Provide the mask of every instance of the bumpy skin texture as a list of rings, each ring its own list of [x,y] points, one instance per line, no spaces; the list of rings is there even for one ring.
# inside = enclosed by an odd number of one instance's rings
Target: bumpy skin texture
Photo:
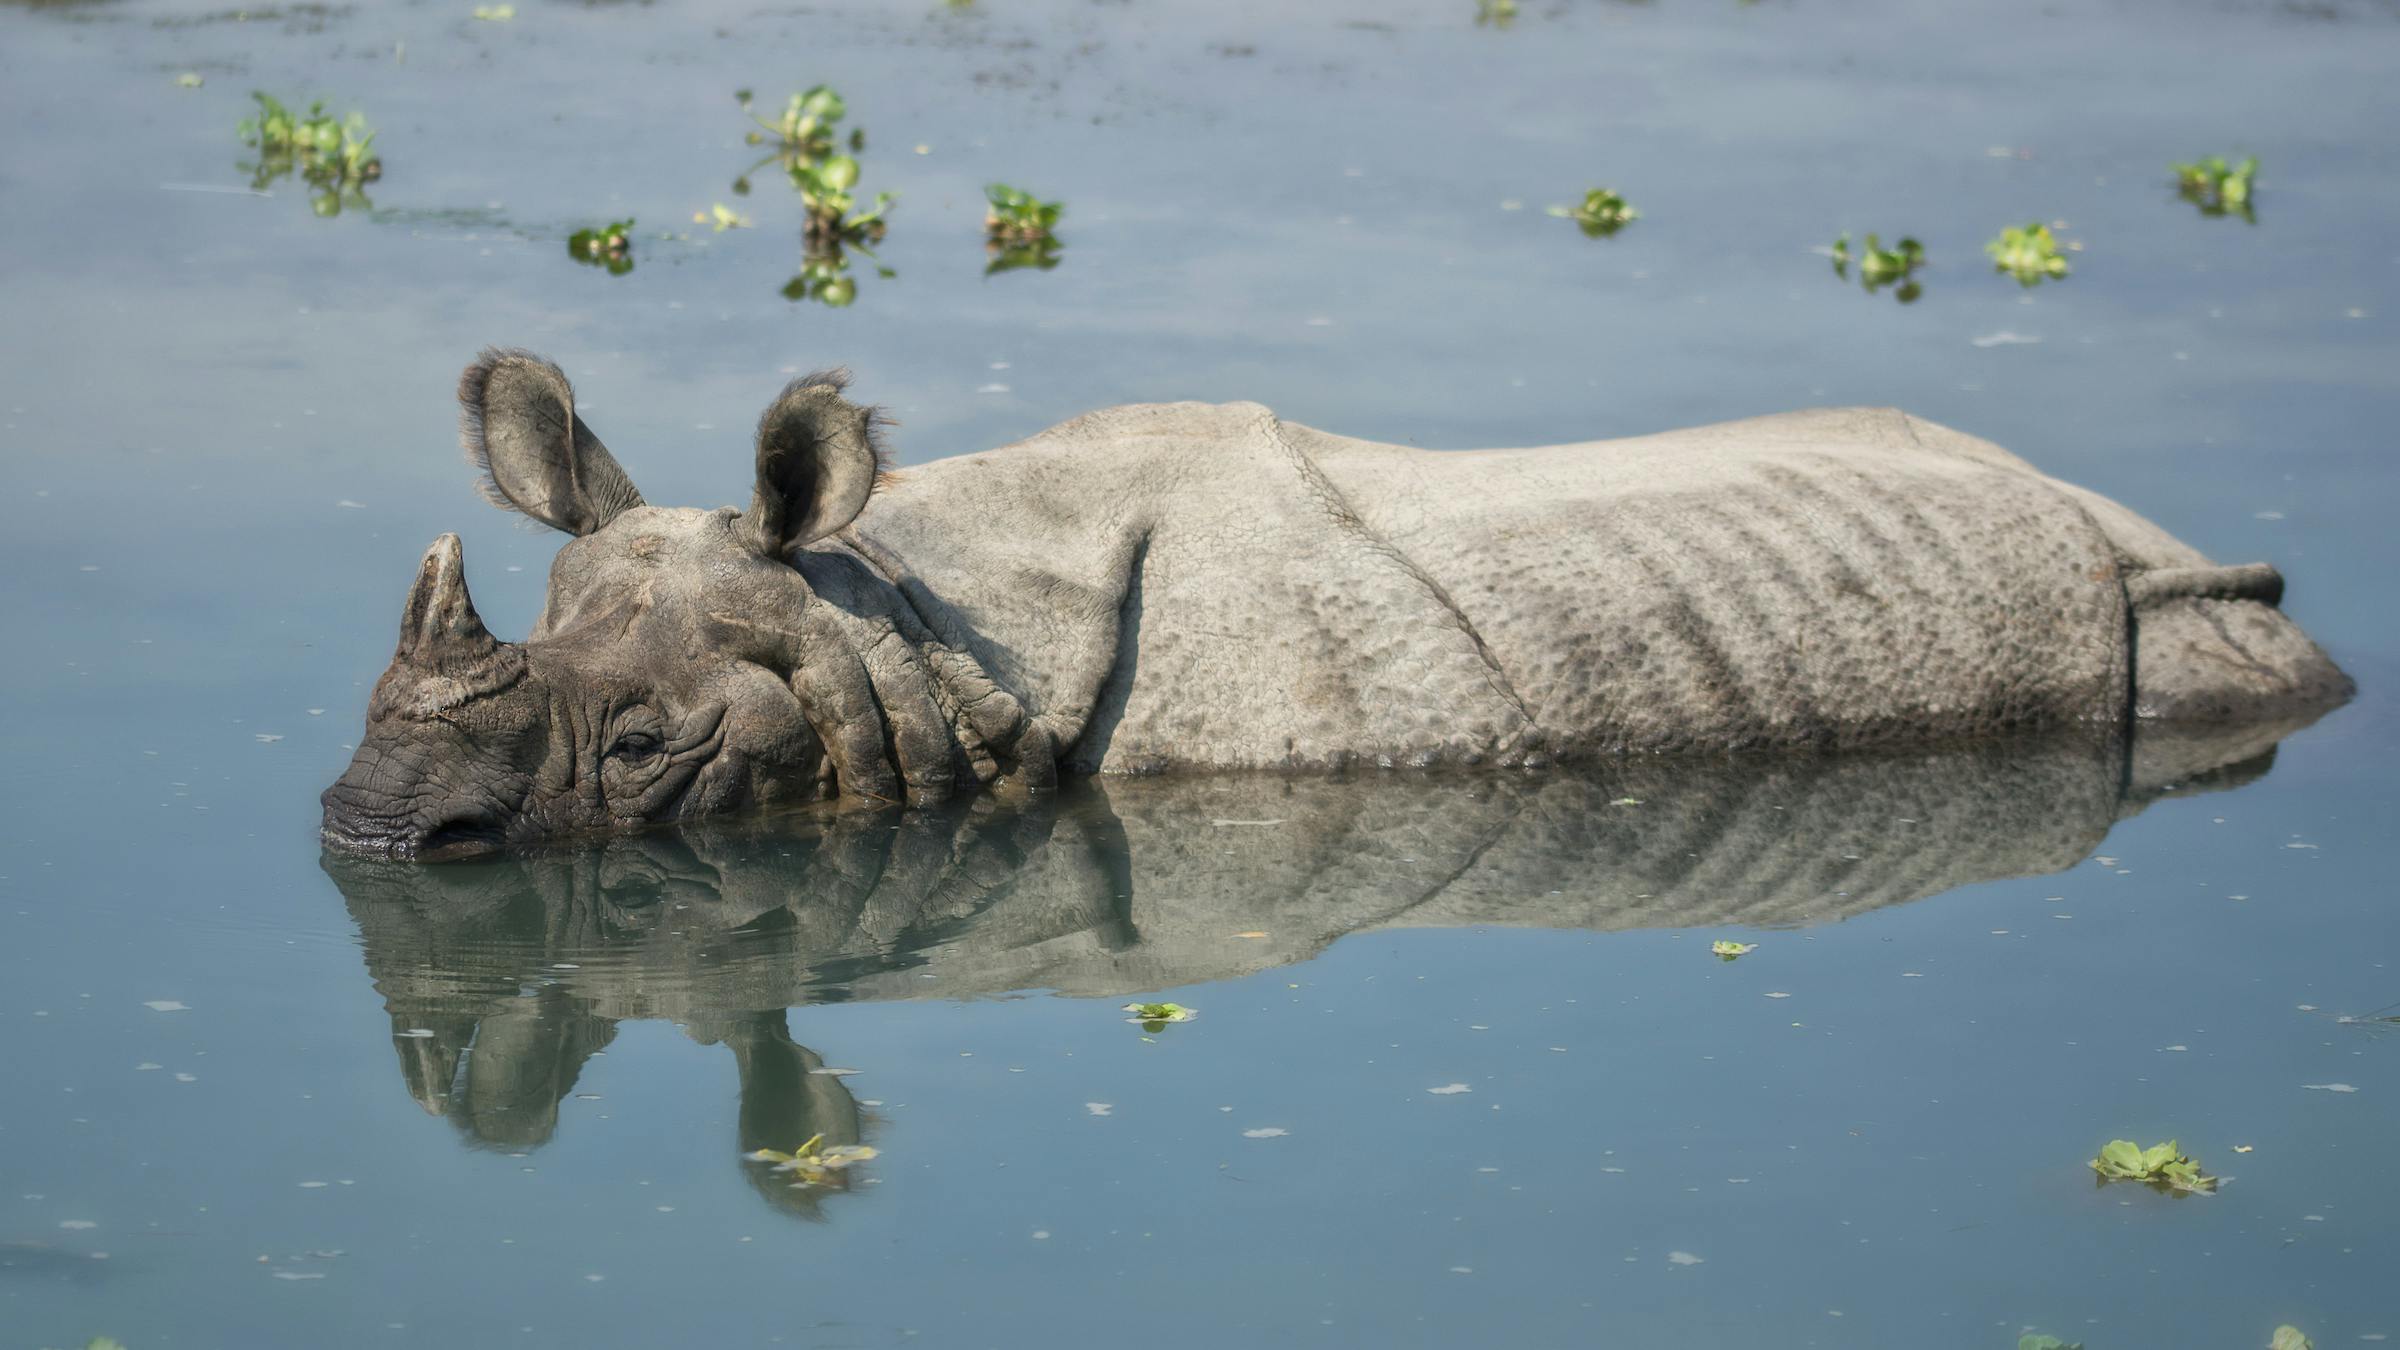
[[[2346,700],[2349,680],[2277,609],[2282,581],[2268,566],[2218,567],[2116,503],[2049,478],[1993,445],[1885,408],[1795,413],[1639,438],[1522,450],[1427,452],[1342,438],[1281,421],[1259,405],[1144,405],[1093,412],[1010,447],[883,474],[873,413],[846,400],[841,375],[803,376],[762,417],[749,510],[652,508],[580,418],[563,375],[538,357],[495,350],[461,380],[467,443],[493,499],[575,535],[553,565],[548,606],[526,644],[498,643],[475,618],[454,536],[427,553],[352,771],[326,793],[326,839],[364,851],[431,858],[579,832],[813,800],[926,803],[993,782],[1042,791],[1061,773],[1524,764],[1608,754],[1890,747],[2001,737],[2066,726],[2289,721]]]

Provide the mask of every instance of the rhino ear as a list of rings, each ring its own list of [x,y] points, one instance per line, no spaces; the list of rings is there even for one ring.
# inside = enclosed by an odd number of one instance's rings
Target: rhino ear
[[[842,396],[850,377],[845,370],[812,373],[793,381],[760,418],[757,445],[757,479],[752,507],[744,518],[757,549],[770,558],[837,532],[856,519],[887,470],[878,432],[886,420],[878,410],[853,404]]]
[[[486,349],[463,373],[458,391],[462,409],[462,444],[469,458],[483,473],[481,491],[494,503],[578,536],[593,533],[624,510],[643,505],[641,496],[609,452],[574,412],[572,388],[556,365],[521,350]]]

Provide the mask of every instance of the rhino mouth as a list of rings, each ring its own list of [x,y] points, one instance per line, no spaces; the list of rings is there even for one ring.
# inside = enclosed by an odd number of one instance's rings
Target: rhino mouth
[[[452,815],[427,823],[415,819],[384,817],[336,809],[330,802],[319,838],[329,848],[355,856],[427,862],[446,861],[500,852],[506,844],[506,833],[499,823],[475,814]]]

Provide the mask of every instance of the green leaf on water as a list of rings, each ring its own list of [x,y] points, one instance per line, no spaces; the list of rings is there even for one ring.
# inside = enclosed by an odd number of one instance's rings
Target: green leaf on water
[[[866,1145],[825,1145],[821,1134],[812,1137],[788,1153],[762,1147],[744,1156],[750,1161],[773,1164],[773,1170],[793,1177],[792,1185],[796,1188],[824,1185],[850,1167],[878,1156],[879,1150]]]
[[[2252,208],[2253,182],[2259,163],[2254,156],[2230,163],[2223,156],[2208,156],[2192,162],[2173,165],[2170,169],[2176,176],[2179,195],[2199,208],[2204,216],[2237,215],[2255,224],[2255,216]]]
[[[2083,1350],[2082,1344],[2065,1342],[2056,1337],[2045,1334],[2028,1333],[2020,1336],[2018,1350]]]
[[[510,4],[478,6],[472,11],[472,19],[490,22],[506,22],[512,20],[517,15],[514,6]]]
[[[2130,1140],[2111,1140],[2089,1164],[2101,1181],[2134,1180],[2165,1190],[2187,1193],[2214,1192],[2218,1185],[2218,1178],[2205,1174],[2196,1162],[2181,1153],[2177,1141],[2172,1140],[2144,1149]]]
[[[2313,1350],[2313,1342],[2295,1326],[2285,1324],[2277,1327],[2270,1340],[2269,1350]]]
[[[1723,960],[1730,962],[1754,950],[1757,944],[1723,940],[1712,942],[1711,952]]]
[[[1623,197],[1610,188],[1596,187],[1587,190],[1581,203],[1571,207],[1554,205],[1545,209],[1550,215],[1574,220],[1587,238],[1611,237],[1641,214]]]
[[[2049,226],[2035,220],[2023,226],[2009,226],[1986,245],[1986,253],[1994,260],[1995,270],[2011,274],[2022,286],[2030,287],[2050,278],[2064,277],[2069,271],[2068,264]]]
[[[1125,1019],[1130,1023],[1140,1025],[1144,1031],[1155,1034],[1169,1024],[1188,1021],[1196,1016],[1196,1010],[1173,1002],[1154,1002],[1150,1003],[1131,1003],[1123,1006],[1123,1010],[1134,1015]]]

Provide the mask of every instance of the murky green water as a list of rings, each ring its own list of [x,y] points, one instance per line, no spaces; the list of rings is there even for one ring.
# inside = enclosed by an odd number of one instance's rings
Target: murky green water
[[[2400,1230],[2398,1031],[2341,1020],[2400,1000],[2393,834],[2400,319],[2400,12],[2388,4],[1527,3],[1510,28],[1476,27],[1473,4],[977,3],[970,7],[522,5],[503,23],[458,4],[230,10],[108,1],[0,6],[0,682],[14,719],[0,857],[0,1346],[526,1345],[2010,1345],[2029,1326],[2102,1349],[2260,1345],[2284,1321],[2331,1347],[2400,1333],[2389,1274]],[[2222,560],[2277,563],[2294,613],[2360,681],[2360,700],[2288,742],[2157,796],[2111,747],[2053,744],[1828,765],[1628,766],[1590,777],[1098,784],[1036,807],[748,824],[536,859],[414,870],[320,861],[314,795],[345,763],[417,552],[441,529],[466,533],[478,603],[503,636],[528,627],[554,542],[476,504],[452,448],[456,369],[492,341],[543,349],[579,381],[581,408],[657,501],[712,505],[747,493],[749,421],[789,370],[841,361],[900,416],[904,461],[987,447],[1113,401],[1253,398],[1329,430],[1443,447],[1589,439],[1821,403],[1900,403],[2122,498]],[[868,134],[861,189],[901,195],[845,309],[783,296],[803,265],[798,201],[744,140],[737,87],[766,109],[828,79]],[[290,178],[254,196],[234,129],[254,86],[371,115],[385,174],[332,219]],[[1068,202],[1058,267],[984,276],[981,185],[998,178]],[[2179,1141],[2228,1184],[2213,1198],[2096,1187],[2083,1161],[2116,1136]],[[1931,256],[1913,305],[1832,276],[1818,249],[1843,230],[1917,235]],[[2205,217],[2173,195],[2169,161],[2258,153],[2257,222]],[[1988,272],[1982,240],[2031,218],[2067,221],[2072,275],[2028,291]],[[741,1154],[821,1135],[880,1155],[804,1193]],[[1542,213],[1604,183],[1643,215],[1605,240]],[[631,273],[575,265],[568,231],[635,217]],[[1119,1008],[1138,997],[1199,1010],[1149,1035]],[[721,201],[756,223],[719,234],[688,220]]]

